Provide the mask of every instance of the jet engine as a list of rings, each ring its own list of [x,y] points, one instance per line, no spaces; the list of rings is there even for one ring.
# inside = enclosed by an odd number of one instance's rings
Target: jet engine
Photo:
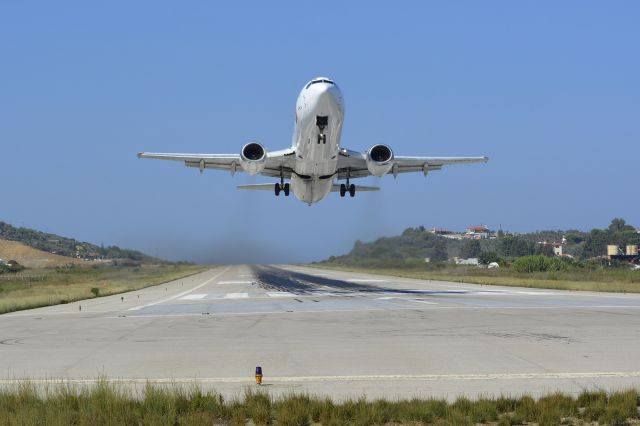
[[[243,170],[250,175],[255,175],[261,172],[265,168],[267,156],[267,153],[264,147],[260,143],[252,142],[247,144],[242,148],[240,156],[241,158],[240,164]]]
[[[378,144],[369,149],[366,156],[366,162],[368,170],[372,175],[380,177],[388,173],[393,166],[394,155],[392,150],[386,145]]]

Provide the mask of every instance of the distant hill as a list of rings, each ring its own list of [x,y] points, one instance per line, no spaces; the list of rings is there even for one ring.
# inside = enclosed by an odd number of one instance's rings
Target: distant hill
[[[553,230],[519,234],[487,231],[483,238],[476,239],[462,233],[454,233],[450,231],[426,229],[422,226],[415,228],[407,228],[401,235],[381,238],[371,242],[356,241],[352,249],[347,255],[333,256],[323,262],[337,264],[370,267],[394,267],[424,264],[426,258],[433,262],[450,260],[455,257],[464,258],[473,258],[485,253],[491,253],[493,257],[512,259],[523,256],[537,254],[553,256],[553,243],[562,243],[563,255],[569,255],[575,258],[584,259],[606,255],[607,244],[613,244],[623,247],[628,244],[640,244],[640,232],[620,218],[614,218],[607,229],[594,229],[589,232],[574,230]]]
[[[16,260],[19,264],[29,268],[38,268],[64,266],[71,264],[81,264],[86,262],[82,260],[53,254],[30,247],[18,241],[11,241],[0,239],[0,258],[6,261],[11,260]]]
[[[128,259],[134,261],[145,263],[167,263],[166,261],[147,255],[139,251],[123,249],[116,246],[101,247],[91,243],[78,241],[74,239],[22,227],[15,227],[7,223],[0,221],[0,239],[22,243],[24,245],[40,251],[68,258],[79,259]],[[0,258],[7,260],[0,252]]]

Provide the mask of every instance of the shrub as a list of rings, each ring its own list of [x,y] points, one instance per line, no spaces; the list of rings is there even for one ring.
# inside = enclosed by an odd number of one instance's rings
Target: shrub
[[[535,272],[558,271],[564,271],[568,269],[568,263],[560,258],[551,258],[541,255],[533,255],[531,256],[524,256],[517,259],[513,262],[512,266],[517,272],[530,273]]]
[[[95,296],[93,297],[98,297],[99,295],[100,289],[96,287],[94,287],[90,289],[91,293]]]

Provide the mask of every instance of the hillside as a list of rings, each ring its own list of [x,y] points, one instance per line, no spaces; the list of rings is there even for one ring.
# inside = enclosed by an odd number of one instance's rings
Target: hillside
[[[428,230],[422,226],[415,228],[407,228],[401,235],[381,238],[371,242],[356,241],[352,249],[347,255],[333,256],[323,262],[345,265],[369,267],[396,267],[405,264],[424,264],[426,257],[432,262],[446,261],[455,257],[464,258],[480,257],[483,253],[495,259],[500,258],[513,259],[523,256],[539,254],[553,256],[552,243],[562,243],[563,254],[579,259],[584,259],[606,255],[607,244],[615,244],[622,247],[628,244],[640,244],[640,233],[622,219],[617,218],[613,220],[607,229],[594,229],[589,232],[574,230],[556,230],[517,234],[505,232],[487,232],[487,238],[451,238],[452,233],[446,231],[450,235],[439,235],[437,230]]]
[[[0,258],[6,261],[11,260],[15,260],[20,264],[28,268],[38,268],[64,266],[71,264],[80,264],[85,262],[79,259],[71,258],[53,254],[32,248],[20,242],[0,239]]]
[[[0,221],[0,239],[22,243],[24,245],[48,254],[53,254],[69,258],[92,259],[127,259],[144,263],[166,263],[165,261],[145,254],[141,252],[133,250],[122,249],[116,246],[101,247],[91,243],[78,241],[74,239],[60,236],[55,234],[43,232],[28,228],[20,227],[15,227],[7,223]]]

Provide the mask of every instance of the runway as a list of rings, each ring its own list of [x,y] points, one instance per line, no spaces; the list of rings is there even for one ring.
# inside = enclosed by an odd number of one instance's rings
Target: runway
[[[541,290],[415,280],[286,265],[224,266],[164,285],[129,293],[68,304],[0,315],[0,385],[25,377],[41,381],[63,379],[79,383],[91,383],[100,376],[135,386],[150,380],[161,383],[198,383],[234,397],[253,383],[254,368],[261,365],[265,375],[263,388],[275,393],[308,392],[342,399],[350,396],[389,397],[435,396],[449,398],[507,393],[539,395],[554,390],[576,393],[585,388],[617,389],[640,385],[640,295]]]

